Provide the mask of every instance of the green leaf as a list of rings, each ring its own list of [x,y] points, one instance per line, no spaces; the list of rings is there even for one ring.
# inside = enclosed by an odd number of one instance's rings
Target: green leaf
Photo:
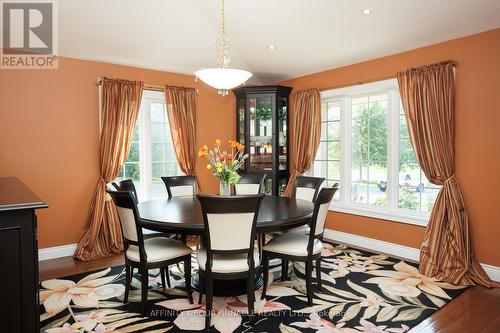
[[[362,319],[368,319],[372,317],[376,314],[377,314],[379,310],[379,306],[377,306],[371,305],[373,306],[368,306],[364,312]]]
[[[346,298],[354,300],[359,300],[363,299],[361,297],[347,291],[338,289],[330,286],[326,286],[326,285],[322,287],[332,292],[333,293]]]
[[[338,321],[341,322],[345,322],[350,320],[357,316],[361,309],[361,305],[359,303],[351,306],[346,310],[344,316]]]
[[[382,308],[378,313],[376,319],[377,322],[382,322],[387,321],[394,317],[396,315],[400,308],[400,306],[391,306],[387,307],[382,307]]]
[[[404,299],[408,301],[410,303],[418,306],[424,308],[426,307],[419,299],[415,297],[411,297],[405,296]]]
[[[398,295],[391,294],[384,292],[382,292],[387,298],[392,299],[392,300],[397,302],[400,303],[404,303],[403,299]]]
[[[428,294],[426,294],[426,297],[430,300],[439,308],[440,308],[446,304],[446,302],[439,298],[435,296]]]
[[[364,287],[358,285],[349,280],[347,280],[347,284],[354,290],[366,296],[366,297],[371,296],[377,299],[385,299],[376,293]]]
[[[400,321],[409,321],[417,319],[420,316],[424,310],[423,308],[414,308],[410,309],[407,309],[400,312],[396,317],[392,319],[393,322]]]
[[[329,318],[332,319],[340,313],[341,313],[344,308],[346,304],[344,303],[340,304],[339,304],[331,308],[329,312]]]

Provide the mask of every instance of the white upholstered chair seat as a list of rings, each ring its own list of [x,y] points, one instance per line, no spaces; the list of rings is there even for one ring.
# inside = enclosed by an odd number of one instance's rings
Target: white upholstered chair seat
[[[144,236],[150,235],[161,234],[161,232],[156,231],[144,228],[142,228],[142,232]]]
[[[241,254],[235,254],[227,255],[229,254],[220,255],[214,254],[213,257],[212,268],[212,272],[220,273],[244,272],[249,270],[247,259],[247,253]],[[198,264],[200,269],[205,270],[207,255],[206,249],[200,249],[197,253],[197,258]],[[259,252],[256,247],[254,250],[254,265],[256,269],[260,264],[260,256]]]
[[[193,251],[191,249],[181,242],[172,239],[159,237],[157,238],[152,238],[144,241],[146,256],[147,254],[147,262],[155,262],[167,260],[183,256],[191,253]],[[130,260],[137,262],[140,262],[139,247],[132,245],[126,250],[126,257]]]
[[[263,249],[265,251],[290,255],[299,256],[308,256],[307,249],[309,239],[309,235],[303,235],[296,233],[288,232],[274,238],[265,245]],[[315,239],[313,247],[313,255],[321,252],[323,247],[322,243],[319,239]]]
[[[310,228],[307,224],[295,228],[289,229],[287,232],[295,233],[303,235],[309,235],[310,233]]]

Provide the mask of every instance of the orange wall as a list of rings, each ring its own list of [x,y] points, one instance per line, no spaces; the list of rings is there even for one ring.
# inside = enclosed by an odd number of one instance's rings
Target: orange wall
[[[225,140],[234,139],[235,133],[234,96],[220,97],[215,90],[189,76],[81,60],[61,58],[58,70],[0,70],[0,176],[17,176],[50,205],[49,209],[39,211],[39,248],[76,243],[87,220],[89,206],[98,177],[98,91],[96,83],[97,77],[102,76],[144,81],[148,84],[158,85],[169,84],[195,87],[199,89],[197,109],[197,137],[198,145],[212,142],[215,137]],[[214,192],[218,189],[216,181],[204,168],[204,163],[198,163],[196,168],[202,188],[207,192]]]
[[[216,137],[226,140],[235,136],[234,96],[219,97],[215,91],[189,76],[101,63],[61,58],[59,70],[0,70],[0,176],[18,176],[49,204],[50,208],[39,212],[39,244],[41,248],[76,243],[88,217],[88,209],[98,175],[98,118],[96,77],[103,76],[142,80],[149,84],[166,84],[198,87],[197,137],[198,145],[210,142]],[[497,241],[500,230],[500,129],[500,112],[496,98],[500,90],[500,29],[358,64],[297,78],[281,83],[299,89],[314,87],[326,88],[358,83],[392,75],[398,71],[447,59],[458,60],[456,110],[456,150],[457,174],[471,219],[471,225],[474,247],[481,262],[500,266]],[[333,229],[414,247],[419,247],[425,229],[417,226],[339,213],[329,213],[328,226]],[[198,163],[197,170],[203,190],[210,192],[217,191],[217,182],[203,170],[203,163]]]
[[[487,32],[349,66],[339,68],[297,78],[280,83],[297,89],[316,88],[323,89],[359,83],[389,76],[405,69],[450,59],[458,61],[456,79],[456,172],[470,217],[473,245],[480,262],[500,266],[498,239],[500,232],[500,148],[500,105],[497,99],[500,93],[500,28]],[[414,247],[419,247],[424,235],[424,228],[400,223],[339,213],[329,213],[328,228]]]

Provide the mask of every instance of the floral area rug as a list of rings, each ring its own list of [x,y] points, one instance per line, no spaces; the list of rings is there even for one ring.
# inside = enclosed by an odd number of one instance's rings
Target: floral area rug
[[[302,332],[335,333],[381,332],[400,333],[408,331],[459,295],[464,289],[420,275],[415,265],[386,256],[358,250],[341,245],[324,243],[322,266],[323,289],[318,292],[313,278],[314,304],[311,308],[307,304],[305,282],[303,278],[304,266],[299,263],[294,263],[290,280],[281,282],[276,280],[269,285],[266,300],[260,300],[261,290],[256,291],[255,315],[251,326],[247,312],[247,295],[232,297],[214,297],[214,310],[212,318],[211,332],[274,332],[291,333]],[[198,293],[192,293],[196,304],[189,304],[184,287],[183,275],[175,265],[170,268],[171,289],[162,289],[158,270],[149,272],[148,310],[145,317],[140,314],[140,284],[138,276],[134,277],[128,303],[123,303],[125,277],[124,266],[89,273],[42,281],[40,293],[41,332],[60,333],[93,332],[98,333],[125,332],[180,332],[199,331],[204,329],[204,298],[201,305],[197,305]],[[279,268],[270,273],[275,279],[279,277]]]

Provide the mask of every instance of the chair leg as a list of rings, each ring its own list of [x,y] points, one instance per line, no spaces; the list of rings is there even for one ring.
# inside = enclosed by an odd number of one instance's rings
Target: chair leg
[[[317,285],[318,291],[321,291],[322,287],[321,272],[321,258],[320,256],[317,260],[316,258],[316,273]]]
[[[263,288],[262,292],[261,299],[265,299],[267,288],[269,276],[269,258],[267,254],[265,253],[264,253],[262,258],[263,266]]]
[[[211,314],[212,310],[213,294],[213,281],[211,277],[207,275],[206,280],[206,311],[205,316],[206,314],[205,321],[205,329],[207,329],[208,330],[211,326]]]
[[[312,267],[312,260],[308,260],[306,263],[306,268],[305,272],[306,278],[306,289],[308,301],[308,305],[311,306],[313,305],[312,298],[313,300],[312,293]]]
[[[205,291],[205,280],[201,274],[199,274],[199,295],[198,304],[202,304],[202,300],[203,294]]]
[[[254,322],[253,321],[254,312],[255,292],[255,269],[254,271],[253,269],[249,271],[249,276],[247,282],[247,296],[248,310],[248,314],[250,319],[250,323]]]
[[[147,302],[148,288],[148,271],[146,268],[142,268],[141,270],[140,268],[141,282],[141,312],[144,316],[145,314]]]
[[[281,281],[286,281],[288,278],[288,260],[282,259],[281,262]]]
[[[185,261],[184,259],[185,282],[186,290],[188,294],[188,299],[190,304],[193,304],[192,292],[191,287],[191,257],[189,256]]]
[[[126,283],[125,288],[124,301],[122,302],[127,303],[128,301],[128,299],[131,281],[132,277],[132,273],[133,269],[127,264],[125,264],[126,276]]]
[[[171,289],[172,288],[170,278],[170,274],[169,267],[167,267],[165,272],[166,274],[166,282],[169,289]]]
[[[163,268],[160,268],[160,272],[161,278],[162,288],[165,289],[166,289],[165,276],[165,268],[161,267]]]

